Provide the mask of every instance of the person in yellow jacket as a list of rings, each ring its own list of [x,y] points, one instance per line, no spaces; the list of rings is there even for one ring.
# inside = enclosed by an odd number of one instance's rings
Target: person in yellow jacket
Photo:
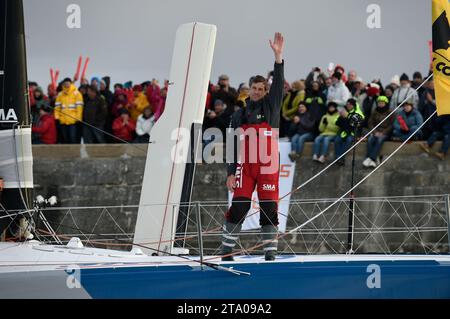
[[[321,163],[325,163],[327,155],[329,150],[329,146],[335,139],[339,131],[339,126],[335,125],[339,117],[339,114],[337,110],[338,104],[334,101],[329,101],[328,106],[327,112],[321,119],[319,126],[320,135],[315,138],[313,148],[313,160]]]
[[[282,108],[282,114],[285,120],[292,121],[294,117],[298,112],[299,103],[305,100],[305,86],[304,81],[294,81],[291,86],[291,90],[287,94],[283,101]]]
[[[54,117],[59,123],[63,139],[63,143],[73,144],[79,142],[78,137],[79,135],[77,131],[79,122],[82,121],[83,108],[84,104],[82,94],[77,89],[70,78],[64,78],[62,85],[63,89],[58,95],[55,102],[55,108]]]
[[[134,97],[132,101],[130,102],[129,106],[129,110],[131,117],[134,121],[137,121],[137,118],[144,112],[145,108],[149,107],[151,105],[150,104],[146,96],[143,92],[142,86],[140,85],[134,85],[133,88]]]

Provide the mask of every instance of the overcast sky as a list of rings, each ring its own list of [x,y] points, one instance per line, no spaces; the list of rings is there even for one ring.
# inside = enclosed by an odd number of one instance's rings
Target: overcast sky
[[[74,76],[78,55],[89,56],[91,60],[87,73],[88,77],[110,75],[113,83],[133,80],[135,84],[154,77],[162,81],[168,77],[176,29],[181,24],[195,21],[214,24],[218,27],[212,75],[212,79],[215,83],[219,74],[227,73],[234,87],[255,74],[265,74],[272,68],[273,54],[267,42],[276,30],[284,33],[286,41],[285,53],[286,67],[286,78],[291,81],[305,77],[313,66],[327,67],[329,62],[342,64],[348,70],[355,69],[365,81],[380,77],[385,82],[390,80],[393,75],[406,72],[411,76],[414,71],[419,70],[425,75],[429,64],[428,42],[431,38],[431,0],[258,0],[158,0],[24,0],[28,69],[28,78],[46,86],[50,82],[49,67],[58,68],[61,72],[60,79],[66,76]],[[66,24],[67,17],[66,8],[73,3],[81,7],[81,28],[69,29]],[[381,7],[381,29],[371,29],[367,27],[367,7],[373,3]]]

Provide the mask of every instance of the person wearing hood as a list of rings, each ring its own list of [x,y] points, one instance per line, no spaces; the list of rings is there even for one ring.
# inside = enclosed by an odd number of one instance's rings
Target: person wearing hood
[[[162,96],[161,95],[161,89],[158,82],[154,79],[153,81],[148,84],[146,89],[145,90],[146,97],[149,102],[156,121],[158,120],[163,111],[163,107],[164,101]]]
[[[339,130],[339,128],[336,124],[339,114],[337,111],[337,103],[333,101],[329,101],[328,106],[327,113],[322,117],[320,122],[319,129],[320,135],[315,138],[313,148],[313,160],[322,163],[324,163],[328,154],[329,148],[330,143],[333,142]]]
[[[412,104],[413,108],[417,109],[418,107],[419,101],[419,97],[415,89],[411,87],[411,84],[408,76],[404,73],[403,73],[400,78],[400,87],[396,89],[392,97],[390,104],[390,108],[391,110],[395,108],[399,105],[405,100],[408,99],[412,101]]]
[[[121,108],[122,109],[128,109],[128,96],[125,91],[121,89],[117,89],[115,92],[114,97],[114,101],[111,108],[111,112],[113,119],[113,120],[120,116],[119,112]]]
[[[249,97],[249,93],[250,89],[248,85],[244,82],[242,83],[241,83],[238,89],[238,94],[237,101],[240,101],[244,103],[245,106],[246,101]]]
[[[369,119],[368,124],[368,129],[371,130],[376,126],[381,123],[373,133],[369,136],[367,144],[367,153],[366,158],[362,163],[365,168],[375,168],[380,162],[378,157],[382,147],[383,143],[390,137],[393,127],[394,116],[390,116],[389,101],[386,96],[379,96],[377,99],[377,107],[372,113]]]
[[[339,117],[335,124],[339,127],[339,131],[335,139],[335,155],[336,159],[341,157],[351,146],[355,138],[355,134],[357,130],[361,129],[363,122],[365,118],[363,113],[355,99],[351,98],[346,103],[345,107],[338,107]],[[345,157],[343,157],[336,163],[341,166],[345,165]]]
[[[107,114],[107,109],[106,102],[103,96],[100,94],[95,86],[89,86],[87,92],[87,97],[83,111],[83,117],[84,121],[87,125],[83,125],[83,139],[85,144],[100,143],[102,144],[105,143],[104,133],[103,132],[106,120]]]
[[[151,131],[155,123],[155,117],[151,107],[147,106],[144,110],[143,114],[139,115],[136,124],[136,139],[133,141],[136,143],[149,143]]]
[[[114,96],[110,89],[109,90],[109,86],[105,80],[106,77],[104,77],[100,82],[100,89],[99,91],[100,93],[105,99],[108,109],[110,108],[113,102]]]
[[[106,120],[104,128],[107,133],[112,134],[112,123],[114,119],[112,112],[112,107],[114,100],[114,94],[111,92],[110,87],[110,77],[108,76],[104,76],[106,77],[103,77],[100,83],[100,93],[104,98],[106,102],[107,112]],[[107,143],[112,143],[114,142],[112,137],[106,134],[105,139]]]
[[[304,82],[300,81],[294,81],[291,86],[291,88],[288,92],[283,101],[282,108],[282,115],[285,120],[289,122],[293,120],[294,116],[296,116],[298,112],[299,103],[305,100],[305,87]]]
[[[96,90],[100,90],[100,83],[101,81],[99,77],[92,77],[90,84],[92,86],[94,86],[98,89]]]
[[[56,144],[57,140],[57,132],[56,127],[55,120],[52,114],[52,109],[49,105],[48,102],[44,102],[39,109],[40,116],[37,124],[32,126],[32,132],[35,137],[33,140],[33,144]]]
[[[33,100],[33,104],[31,104],[31,98],[30,100],[30,104],[32,119],[32,123],[36,125],[38,121],[40,116],[40,109],[45,105],[49,104],[49,100],[47,96],[44,93],[41,87],[37,86],[32,92]]]
[[[329,101],[335,101],[338,105],[339,106],[343,106],[345,105],[347,101],[351,96],[350,92],[345,84],[342,80],[342,74],[339,72],[335,72],[332,76],[332,85],[328,88],[327,99]]]
[[[119,116],[114,120],[112,128],[113,130],[113,134],[122,140],[116,140],[116,143],[125,141],[130,143],[133,139],[135,134],[136,126],[136,122],[131,118],[128,110],[124,108],[119,110]]]
[[[415,135],[412,139],[417,140],[421,135],[420,129],[416,134],[415,131],[423,124],[423,118],[419,111],[413,107],[414,100],[410,99],[405,101],[403,105],[403,109],[398,113],[394,120],[393,129],[393,140],[402,142],[415,133]]]
[[[311,113],[309,112],[305,102],[301,101],[298,107],[298,113],[294,117],[290,126],[288,134],[290,138],[291,142],[291,152],[288,157],[293,161],[300,157],[304,147],[304,143],[308,141],[313,141],[314,139],[315,122],[313,117]]]
[[[133,97],[129,104],[129,109],[131,118],[135,121],[136,121],[139,115],[143,113],[144,109],[148,106],[151,106],[146,96],[143,91],[143,89],[141,85],[134,85],[133,88]]]
[[[63,142],[71,144],[79,143],[77,125],[82,119],[83,109],[84,103],[82,94],[77,89],[70,78],[65,78],[62,83],[62,90],[58,95],[56,99],[54,116],[60,125]]]

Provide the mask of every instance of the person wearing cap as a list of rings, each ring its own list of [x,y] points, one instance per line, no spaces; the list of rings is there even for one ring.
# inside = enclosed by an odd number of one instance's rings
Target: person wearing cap
[[[37,138],[32,140],[34,144],[56,144],[57,140],[57,133],[55,120],[52,114],[52,109],[46,101],[40,108],[39,111],[40,116],[37,124],[32,126],[32,133],[36,134]]]
[[[388,85],[392,86],[394,92],[397,88],[401,87],[400,86],[400,79],[399,75],[394,75],[391,79],[390,84]]]
[[[320,123],[319,128],[320,135],[315,138],[313,148],[313,160],[321,163],[325,163],[328,155],[329,147],[330,143],[333,142],[339,130],[339,128],[336,124],[339,114],[337,111],[337,103],[333,101],[328,102],[327,112],[321,119]]]
[[[385,96],[379,96],[377,99],[377,106],[370,116],[368,123],[368,129],[371,130],[380,123],[382,123],[375,130],[368,138],[366,158],[362,164],[365,168],[374,168],[380,163],[379,156],[383,143],[390,137],[393,127],[394,116],[389,116],[391,112],[389,108],[389,99]]]
[[[372,82],[367,85],[366,89],[366,93],[361,105],[362,112],[363,112],[365,116],[365,120],[363,124],[363,127],[367,127],[368,123],[368,120],[373,112],[377,106],[377,100],[381,93],[381,88],[379,84],[375,83]]]
[[[335,155],[336,159],[340,158],[351,146],[355,138],[356,131],[362,127],[363,122],[365,118],[364,114],[361,110],[356,100],[352,98],[349,98],[345,106],[346,107],[338,107],[339,116],[335,124],[339,127],[339,131],[336,137],[334,142],[335,146]],[[343,157],[336,163],[341,166],[345,165],[345,157]],[[359,121],[355,121],[356,118]]]
[[[413,134],[415,136],[410,140],[418,140],[421,136],[421,131],[415,132],[423,123],[423,118],[419,111],[413,106],[414,101],[411,99],[409,99],[404,102],[402,110],[398,112],[394,120],[393,127],[393,141],[404,141]]]
[[[418,94],[417,94],[416,90],[411,87],[411,83],[408,76],[404,73],[403,73],[400,78],[400,87],[396,89],[392,97],[390,104],[390,108],[391,110],[395,108],[399,105],[405,100],[408,99],[412,101],[413,108],[418,108],[419,98]]]
[[[413,79],[411,85],[411,87],[417,91],[419,98],[423,93],[425,89],[425,86],[419,87],[422,83],[423,81],[423,77],[421,73],[422,72],[417,71],[413,73]]]
[[[230,81],[228,75],[223,74],[219,77],[218,82],[218,89],[212,93],[212,103],[211,108],[213,108],[216,100],[220,100],[223,101],[225,109],[225,113],[230,116],[234,113],[234,106],[236,103],[238,95],[236,89],[230,86]]]
[[[394,86],[392,86],[391,84],[385,87],[384,97],[385,96],[387,97],[389,101],[388,105],[390,105],[390,102],[392,98],[393,94],[395,90]]]
[[[120,116],[115,119],[112,126],[113,134],[122,140],[116,140],[116,143],[120,143],[124,141],[131,142],[134,138],[136,128],[136,124],[134,120],[130,116],[130,112],[125,108],[123,108],[118,111]]]
[[[63,143],[75,144],[80,142],[77,124],[82,121],[82,117],[84,104],[83,96],[82,95],[75,86],[70,78],[65,78],[62,82],[62,90],[58,95],[55,102],[55,108],[54,117],[59,122],[63,139]]]
[[[334,72],[332,76],[332,85],[328,88],[327,99],[328,101],[332,101],[336,102],[339,106],[343,106],[345,105],[347,101],[351,96],[350,92],[345,84],[342,80],[342,73],[338,72]]]

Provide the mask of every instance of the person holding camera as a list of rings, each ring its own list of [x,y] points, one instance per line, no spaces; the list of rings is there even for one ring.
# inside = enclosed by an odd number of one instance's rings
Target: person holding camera
[[[234,104],[235,106],[237,101],[238,95],[236,89],[230,86],[230,80],[228,76],[224,74],[219,76],[218,83],[218,88],[212,95],[212,108],[214,108],[216,100],[221,100],[224,105],[224,112],[229,116],[233,115],[234,109]]]
[[[335,156],[337,160],[340,157],[350,148],[355,138],[356,133],[361,129],[364,119],[364,114],[355,99],[351,98],[347,100],[345,107],[338,107],[339,117],[336,122],[336,124],[339,128],[339,131],[336,137],[335,142]],[[337,164],[341,166],[345,165],[345,157],[338,160]]]
[[[367,154],[365,159],[362,164],[365,168],[375,168],[380,162],[378,157],[382,147],[383,143],[389,138],[393,128],[394,117],[389,115],[391,112],[389,108],[389,99],[385,96],[379,96],[377,99],[377,106],[371,115],[368,122],[368,129],[371,130],[380,123],[384,122],[369,136],[367,144]]]

